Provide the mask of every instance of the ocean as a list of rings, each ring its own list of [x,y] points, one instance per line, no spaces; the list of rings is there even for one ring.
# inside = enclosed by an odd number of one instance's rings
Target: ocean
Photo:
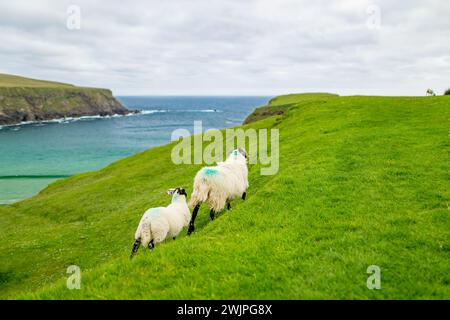
[[[97,170],[117,160],[147,149],[170,142],[171,132],[178,128],[184,128],[192,132],[194,121],[202,120],[203,130],[211,128],[225,128],[240,125],[243,121],[255,108],[266,104],[271,97],[195,97],[119,96],[118,99],[128,108],[141,110],[141,113],[125,116],[99,117],[84,117],[76,119],[60,119],[43,123],[30,123],[13,126],[0,126],[0,204],[9,204],[33,196],[53,181],[82,172]]]

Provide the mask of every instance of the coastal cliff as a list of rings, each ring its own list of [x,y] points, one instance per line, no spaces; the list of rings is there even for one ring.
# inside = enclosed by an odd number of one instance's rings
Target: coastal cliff
[[[118,101],[113,96],[111,91],[107,89],[89,88],[75,86],[68,84],[24,78],[10,75],[0,74],[0,125],[16,124],[25,121],[41,121],[67,117],[75,117],[99,115],[104,116],[116,114],[124,115],[133,112],[126,108]]]

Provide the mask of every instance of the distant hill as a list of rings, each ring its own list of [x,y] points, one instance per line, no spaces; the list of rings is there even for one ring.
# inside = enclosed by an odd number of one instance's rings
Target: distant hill
[[[292,94],[280,96],[274,98],[270,100],[267,106],[263,106],[258,108],[253,112],[244,120],[244,124],[249,124],[249,123],[264,119],[276,115],[281,115],[300,100],[304,102],[311,101],[316,104],[322,99],[329,99],[334,97],[338,97],[338,95],[329,93],[304,93],[300,94]]]
[[[0,87],[10,87],[43,88],[55,87],[62,88],[60,87],[67,88],[73,88],[76,86],[69,84],[58,82],[42,80],[33,79],[14,75],[0,73]]]
[[[80,87],[69,84],[51,81],[32,79],[14,75],[4,74],[0,74],[0,125],[16,124],[25,121],[38,121],[69,117],[76,117],[92,115],[102,115],[125,114],[131,112],[114,98],[111,91],[107,89]]]

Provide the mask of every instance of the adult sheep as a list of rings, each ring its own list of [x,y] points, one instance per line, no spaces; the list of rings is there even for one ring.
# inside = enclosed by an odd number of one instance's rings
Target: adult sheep
[[[431,89],[427,89],[426,94],[428,96],[436,96],[435,92]]]
[[[239,148],[229,153],[225,162],[219,162],[215,167],[205,167],[199,170],[195,176],[192,196],[189,205],[193,210],[191,220],[189,224],[188,236],[195,230],[195,220],[201,203],[207,203],[210,208],[210,218],[214,221],[215,214],[223,210],[226,204],[231,209],[230,201],[236,198],[241,197],[244,201],[246,196],[246,191],[249,185],[248,180],[247,155],[244,149]]]

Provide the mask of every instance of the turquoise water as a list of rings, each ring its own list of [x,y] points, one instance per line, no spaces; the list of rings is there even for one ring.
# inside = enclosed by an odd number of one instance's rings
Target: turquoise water
[[[266,104],[270,97],[117,97],[128,108],[143,110],[142,113],[130,116],[102,118],[92,117],[60,120],[49,123],[34,123],[0,128],[0,204],[11,203],[34,195],[55,180],[78,173],[99,169],[118,159],[126,157],[154,146],[169,143],[172,131],[178,128],[185,128],[193,132],[193,122],[199,120],[203,121],[203,129],[231,127],[241,124],[245,117],[257,107]]]

